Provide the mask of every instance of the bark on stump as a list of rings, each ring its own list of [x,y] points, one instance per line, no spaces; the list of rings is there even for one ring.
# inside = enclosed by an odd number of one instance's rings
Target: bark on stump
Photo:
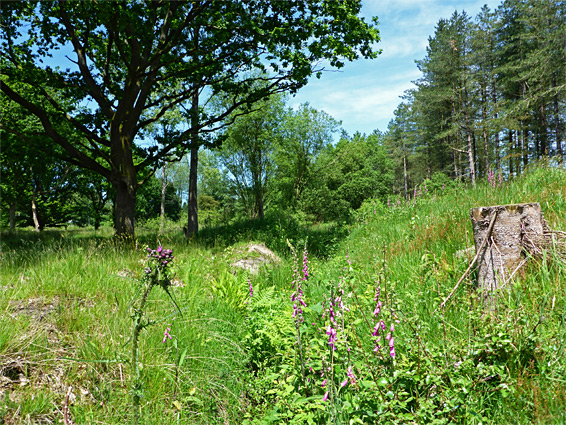
[[[514,275],[526,262],[524,251],[525,245],[534,241],[543,241],[548,228],[539,203],[528,203],[524,204],[505,205],[473,208],[471,213],[476,251],[478,256],[478,288],[483,293],[484,303],[492,309],[496,306],[494,292],[498,289],[504,287]]]

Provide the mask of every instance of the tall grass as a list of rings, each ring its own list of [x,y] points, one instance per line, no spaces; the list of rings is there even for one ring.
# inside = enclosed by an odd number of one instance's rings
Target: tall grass
[[[147,314],[153,322],[140,339],[144,381],[141,420],[154,424],[327,423],[359,420],[363,423],[558,423],[566,421],[566,267],[550,252],[542,260],[532,260],[512,285],[499,293],[496,314],[485,314],[477,298],[473,276],[467,279],[444,310],[437,308],[466,269],[470,258],[454,254],[474,244],[468,212],[475,206],[539,201],[551,228],[566,231],[566,174],[561,168],[535,167],[524,175],[494,188],[484,181],[476,188],[460,187],[422,196],[416,202],[395,208],[369,202],[357,213],[358,221],[351,226],[309,228],[288,218],[270,217],[265,222],[206,231],[188,245],[180,232],[171,231],[159,237],[148,229],[139,233],[137,247],[114,244],[110,231],[55,231],[2,234],[0,265],[0,393],[0,419],[9,424],[62,422],[65,396],[72,385],[69,415],[75,424],[121,424],[132,420],[129,391],[133,370],[129,361],[131,325],[130,307],[143,273],[144,244],[174,249],[176,282],[172,290],[183,314],[179,314],[160,290],[150,295]],[[339,413],[331,414],[317,375],[305,386],[300,372],[320,368],[316,355],[327,351],[327,336],[312,328],[300,331],[305,357],[298,355],[290,285],[294,268],[287,246],[287,239],[300,248],[306,238],[309,245],[309,278],[305,286],[305,326],[320,316],[324,299],[344,277],[348,338],[360,338],[338,361],[349,358],[359,381],[336,392]],[[401,321],[395,330],[397,357],[385,363],[362,359],[362,351],[374,348],[361,311],[371,317],[374,290],[378,284]],[[247,275],[230,267],[248,240],[264,242],[283,256],[283,262],[252,277],[253,296],[250,300]],[[336,376],[346,375],[346,368],[335,362]],[[162,343],[167,326],[173,339]],[[375,385],[370,372],[377,373]]]

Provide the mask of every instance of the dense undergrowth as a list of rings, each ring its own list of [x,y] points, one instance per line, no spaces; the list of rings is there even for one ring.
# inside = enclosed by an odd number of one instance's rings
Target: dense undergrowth
[[[467,279],[443,310],[438,307],[467,268],[470,258],[455,253],[474,245],[468,211],[476,206],[539,201],[551,228],[566,231],[566,172],[562,169],[537,166],[519,178],[499,185],[479,184],[477,188],[425,186],[410,203],[391,198],[390,206],[366,201],[351,226],[320,226],[313,230],[276,217],[263,224],[204,230],[198,239],[187,245],[179,231],[157,237],[151,231],[139,232],[137,246],[125,247],[114,243],[109,232],[68,231],[2,234],[0,305],[0,424],[64,423],[64,412],[72,424],[120,424],[132,421],[131,390],[133,368],[131,363],[132,305],[144,274],[145,246],[162,245],[174,251],[172,293],[179,310],[164,291],[151,292],[147,305],[148,325],[140,336],[141,422],[155,424],[364,424],[383,423],[550,424],[566,422],[566,268],[552,251],[542,260],[531,260],[512,285],[499,291],[495,312],[486,314],[476,292],[473,276]],[[251,240],[264,242],[283,257],[283,262],[252,277],[229,266],[243,254],[245,244]],[[294,258],[287,239],[297,252]]]

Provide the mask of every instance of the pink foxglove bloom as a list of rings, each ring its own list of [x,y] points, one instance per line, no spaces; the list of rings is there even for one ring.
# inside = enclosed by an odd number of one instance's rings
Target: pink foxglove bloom
[[[329,393],[330,392],[326,392],[323,397],[323,401],[327,401]]]
[[[378,322],[374,327],[374,331],[372,332],[372,336],[378,336],[379,334],[379,327],[380,323]]]
[[[169,324],[164,333],[164,337],[162,341],[162,343],[165,343],[167,339],[172,339],[172,337],[169,332],[172,330],[170,328],[171,324]]]
[[[347,375],[352,385],[356,384],[356,379],[354,374],[353,373],[352,368],[350,365],[347,369]]]

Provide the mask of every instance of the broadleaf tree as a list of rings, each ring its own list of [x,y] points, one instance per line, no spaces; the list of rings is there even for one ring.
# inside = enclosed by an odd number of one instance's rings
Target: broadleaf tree
[[[136,193],[164,159],[206,143],[206,135],[213,133],[235,109],[243,105],[252,110],[256,101],[276,92],[294,92],[307,83],[309,77],[322,71],[326,67],[341,68],[346,60],[377,57],[375,44],[379,39],[375,18],[371,24],[360,17],[361,0],[301,0],[278,2],[258,0],[219,1],[201,0],[197,1],[131,1],[103,2],[83,1],[1,2],[0,46],[1,66],[0,91],[40,120],[44,133],[63,148],[69,162],[100,174],[111,183],[115,192],[115,225],[118,236],[133,237]],[[204,90],[213,93],[222,93],[232,100],[222,112],[194,116],[165,144],[157,148],[142,148],[140,142],[144,128],[160,119],[169,109],[187,103]],[[73,128],[76,134],[73,138],[60,130],[62,123]],[[268,73],[268,77],[252,72],[257,70]],[[261,85],[254,84],[258,78],[265,82]]]

